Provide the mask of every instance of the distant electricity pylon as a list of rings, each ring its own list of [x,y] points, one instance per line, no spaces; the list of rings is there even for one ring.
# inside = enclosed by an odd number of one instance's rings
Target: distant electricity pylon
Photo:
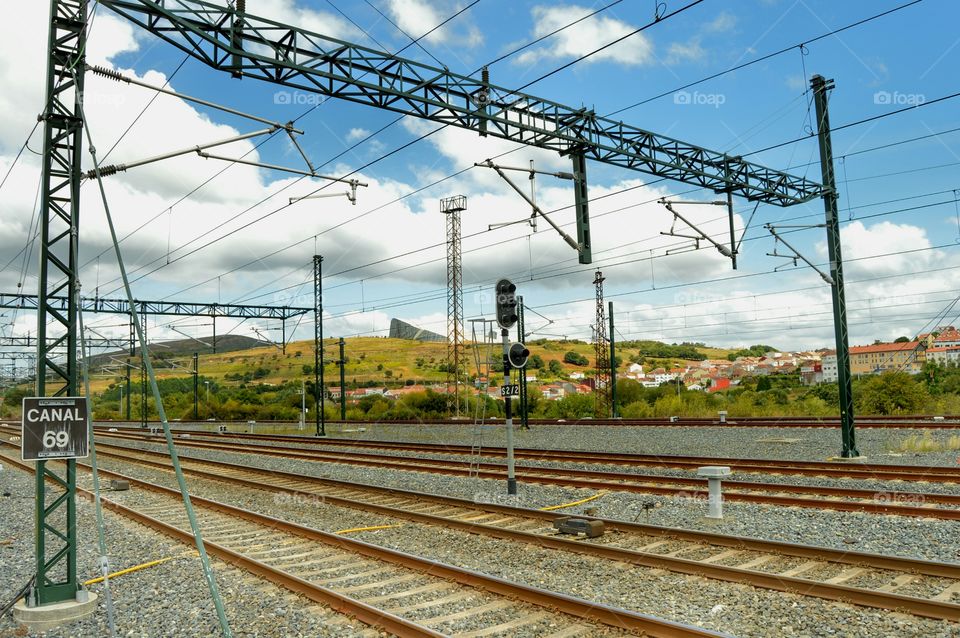
[[[600,270],[595,273],[596,303],[596,315],[594,329],[595,360],[596,365],[594,391],[595,403],[595,418],[609,418],[611,414],[611,405],[610,394],[611,390],[609,349],[607,341],[606,326],[607,322],[604,301],[603,283],[604,279]]]
[[[465,391],[463,380],[465,361],[463,335],[462,253],[461,248],[461,212],[465,210],[467,201],[465,196],[459,195],[441,199],[441,212],[446,215],[447,253],[447,284],[448,296],[447,325],[447,387],[452,387],[453,397],[452,415],[459,419],[465,398]]]

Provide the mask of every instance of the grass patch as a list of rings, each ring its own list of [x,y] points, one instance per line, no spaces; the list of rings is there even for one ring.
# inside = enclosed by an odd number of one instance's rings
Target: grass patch
[[[912,435],[902,440],[893,446],[894,451],[905,453],[931,453],[947,451],[956,451],[960,450],[960,436],[956,435],[952,435],[945,441],[935,439],[931,433],[928,431],[921,435]]]

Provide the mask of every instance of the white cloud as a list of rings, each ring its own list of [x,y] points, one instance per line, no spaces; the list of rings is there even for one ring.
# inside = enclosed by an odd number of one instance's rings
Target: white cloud
[[[868,226],[859,220],[841,226],[841,243],[844,262],[844,271],[846,276],[887,275],[925,268],[941,261],[945,256],[938,251],[924,250],[917,252],[902,252],[906,250],[930,248],[932,245],[924,228],[910,224],[901,224],[885,221]],[[817,250],[824,261],[827,256],[827,248],[825,240],[817,243]],[[887,255],[880,258],[869,258],[879,255]]]
[[[441,22],[442,18],[431,4],[422,0],[388,0],[388,8],[393,18],[404,32],[411,37],[416,38],[429,31]],[[447,36],[446,32],[441,28],[424,38],[429,42],[444,42]]]
[[[736,26],[737,22],[736,16],[725,10],[719,13],[716,18],[705,25],[703,29],[704,31],[713,32],[724,32],[732,30]]]
[[[349,142],[355,142],[368,136],[371,132],[366,129],[362,128],[351,128],[348,132],[345,139]]]
[[[580,57],[605,44],[634,31],[635,27],[617,19],[603,16],[594,16],[562,31],[548,40],[541,46],[523,53],[516,58],[516,64],[531,65],[546,59]],[[638,33],[586,59],[587,63],[610,61],[626,65],[642,65],[652,61],[653,45],[644,33]],[[541,37],[592,12],[593,9],[576,5],[541,5],[533,8],[532,15],[534,22],[533,37]]]
[[[668,47],[666,62],[668,64],[676,64],[686,62],[693,62],[702,60],[708,54],[701,45],[700,37],[694,37],[686,42],[674,42]]]

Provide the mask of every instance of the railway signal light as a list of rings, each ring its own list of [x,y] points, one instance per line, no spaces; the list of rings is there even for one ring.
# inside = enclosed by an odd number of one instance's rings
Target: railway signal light
[[[521,343],[518,342],[511,345],[508,352],[508,359],[510,364],[513,368],[522,369],[526,366],[530,351]]]
[[[504,329],[509,329],[517,322],[518,318],[516,307],[517,303],[515,292],[516,292],[516,285],[506,279],[500,279],[496,285],[496,316],[498,325]]]

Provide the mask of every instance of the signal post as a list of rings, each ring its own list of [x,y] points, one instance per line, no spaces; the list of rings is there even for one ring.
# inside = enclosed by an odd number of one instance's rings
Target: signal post
[[[496,286],[496,312],[497,322],[501,329],[503,352],[504,383],[501,387],[501,395],[505,401],[505,421],[507,445],[507,467],[508,471],[507,490],[508,495],[517,495],[517,485],[515,473],[514,443],[513,438],[512,398],[520,395],[520,383],[510,384],[510,368],[517,368],[523,375],[529,352],[522,343],[509,343],[509,329],[518,321],[516,290],[516,286],[507,279],[500,279]]]

